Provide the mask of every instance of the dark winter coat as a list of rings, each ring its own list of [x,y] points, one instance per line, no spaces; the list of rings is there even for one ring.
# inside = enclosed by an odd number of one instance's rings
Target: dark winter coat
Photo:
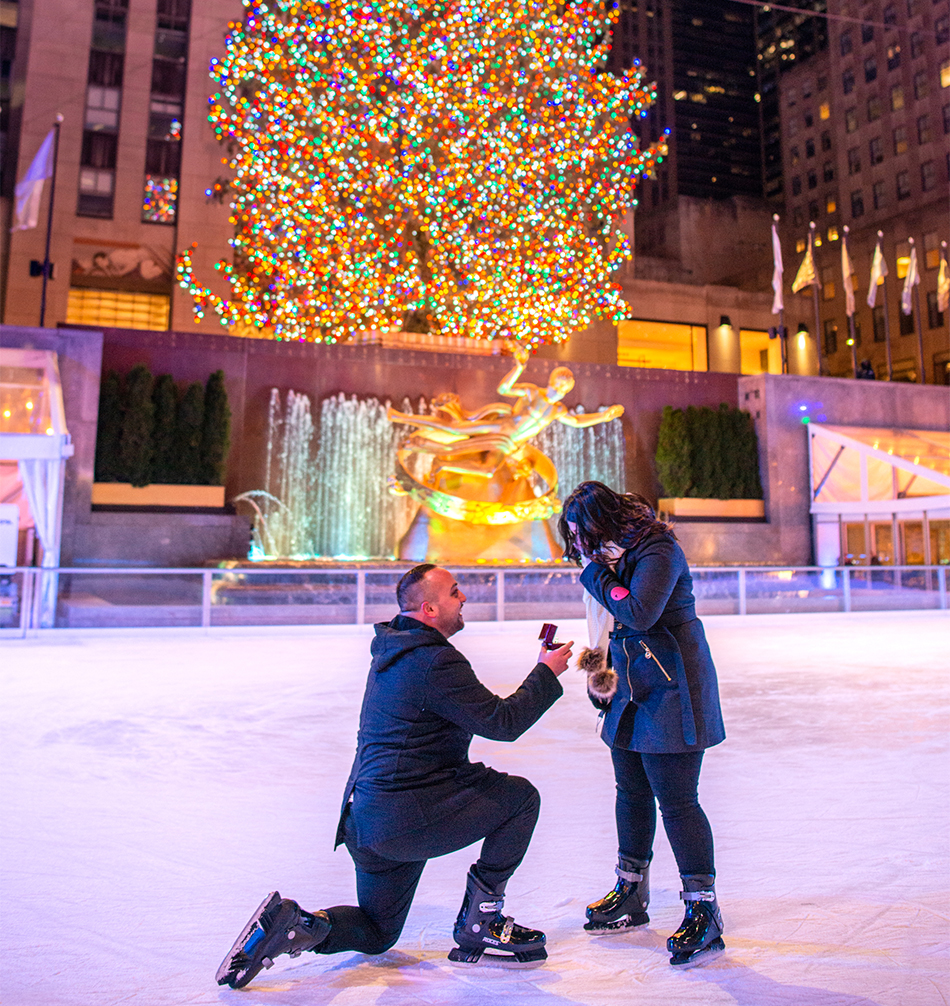
[[[696,616],[691,577],[683,551],[672,537],[658,532],[627,551],[617,561],[616,573],[608,566],[592,562],[581,572],[581,584],[617,619],[610,640],[610,658],[617,677],[617,692],[604,707],[602,737],[610,745],[645,753],[673,753],[701,750],[719,743],[726,737],[720,707],[716,672],[701,622]]]
[[[563,692],[555,674],[546,665],[539,662],[512,696],[502,699],[481,684],[468,661],[440,632],[412,618],[400,614],[389,623],[378,623],[371,648],[372,658],[361,711],[356,757],[344,793],[343,809],[352,797],[351,813],[360,847],[367,847],[425,827],[465,808],[501,779],[503,774],[467,758],[472,735],[511,742],[529,729]]]

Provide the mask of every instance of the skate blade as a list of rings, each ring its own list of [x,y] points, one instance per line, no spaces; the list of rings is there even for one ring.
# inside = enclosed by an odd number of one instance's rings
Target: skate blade
[[[547,953],[544,948],[528,951],[516,952],[509,954],[500,954],[488,952],[482,948],[467,950],[456,946],[448,955],[448,960],[455,965],[470,966],[484,966],[511,969],[529,969],[541,966],[547,958]]]
[[[240,978],[240,968],[235,969],[235,960],[243,951],[244,946],[262,917],[266,912],[280,903],[281,899],[279,892],[275,891],[268,895],[253,914],[217,970],[215,977],[217,984],[221,985],[228,984],[235,988],[240,986],[232,984]]]
[[[674,954],[670,961],[671,966],[679,970],[683,970],[706,964],[723,955],[726,947],[721,937],[715,940],[706,947],[695,952]]]
[[[645,917],[641,920],[626,916],[625,918],[608,923],[601,923],[589,922],[584,925],[584,931],[591,935],[609,935],[643,929],[649,925],[649,918]]]

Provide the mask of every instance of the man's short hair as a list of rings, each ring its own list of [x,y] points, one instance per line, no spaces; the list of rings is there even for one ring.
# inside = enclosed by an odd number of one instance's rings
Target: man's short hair
[[[415,611],[419,609],[425,598],[425,589],[422,582],[428,572],[438,567],[432,563],[423,563],[412,568],[403,575],[396,588],[396,595],[397,603],[401,612]]]

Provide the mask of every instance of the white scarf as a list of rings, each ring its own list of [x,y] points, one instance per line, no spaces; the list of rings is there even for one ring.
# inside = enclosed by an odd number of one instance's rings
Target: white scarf
[[[613,627],[614,616],[593,597],[585,588],[584,593],[584,599],[588,629],[590,649],[600,649],[606,655],[609,641],[609,633]],[[615,571],[618,560],[626,550],[610,540],[599,550],[599,555],[608,559],[607,565]]]

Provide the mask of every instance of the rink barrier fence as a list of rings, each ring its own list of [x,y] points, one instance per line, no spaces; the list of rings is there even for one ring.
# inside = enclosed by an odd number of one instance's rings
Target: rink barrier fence
[[[0,638],[23,637],[32,629],[52,628],[50,615],[41,612],[42,581],[49,576],[57,599],[56,628],[172,627],[191,626],[209,631],[215,627],[253,625],[362,624],[392,617],[394,588],[404,568],[339,566],[326,568],[249,568],[9,567],[0,571]],[[947,566],[691,567],[699,615],[830,611],[948,609]],[[578,568],[552,567],[507,569],[484,567],[450,567],[467,595],[466,614],[470,621],[578,618],[584,615]]]

